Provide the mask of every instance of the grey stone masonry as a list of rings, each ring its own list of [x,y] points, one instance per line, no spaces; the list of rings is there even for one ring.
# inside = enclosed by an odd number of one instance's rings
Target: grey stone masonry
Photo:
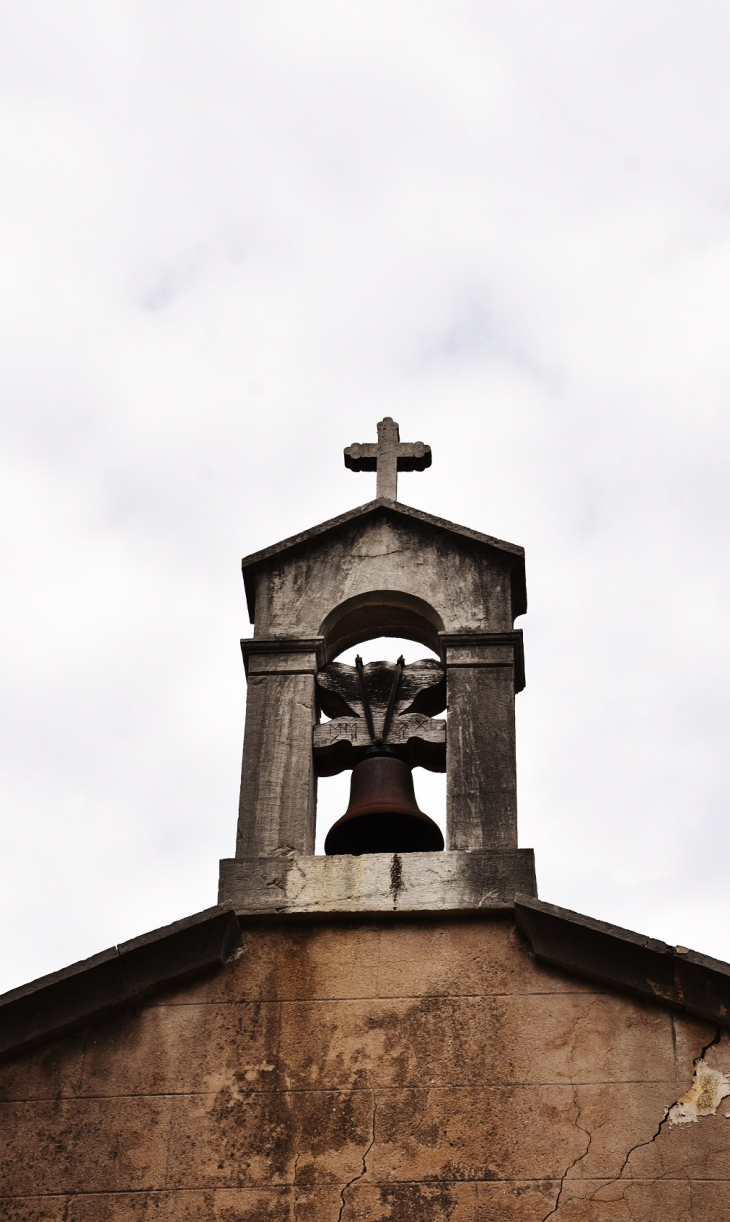
[[[515,695],[524,685],[522,634],[514,629],[514,618],[526,610],[524,554],[520,547],[405,506],[395,501],[397,470],[422,470],[431,464],[430,446],[400,442],[397,424],[388,417],[378,424],[378,442],[349,446],[344,455],[350,469],[378,471],[378,499],[245,558],[242,567],[254,637],[242,642],[248,689],[235,860],[221,862],[221,894],[240,914],[328,911],[458,911],[511,901],[516,889],[535,894],[532,854],[517,849]],[[317,779],[355,767],[387,722],[387,745],[398,747],[411,766],[447,772],[447,852],[403,854],[396,867],[387,854],[366,855],[368,860],[315,857]],[[407,665],[376,661],[360,672],[335,661],[344,650],[380,636],[405,637],[421,643],[441,658]],[[366,680],[373,692],[364,706],[358,685]],[[393,903],[391,869],[401,880]]]
[[[438,652],[438,632],[511,631],[515,617],[526,612],[524,549],[382,497],[245,558],[242,567],[250,619],[255,625],[255,637],[309,637],[325,635],[327,659],[372,635],[412,636]]]
[[[526,849],[513,852],[418,852],[402,854],[367,854],[360,856],[304,856],[289,858],[267,858],[229,859],[221,862],[219,902],[233,907],[239,916],[314,916],[328,913],[393,914],[511,910],[517,891],[534,897],[536,890],[533,850]]]
[[[523,686],[521,636],[513,630],[514,617],[525,609],[523,550],[383,498],[248,558],[243,563],[250,612],[255,624],[254,638],[242,642],[249,686],[236,857],[274,857],[313,853],[316,815],[316,770],[313,743],[322,744],[315,677],[343,649],[377,635],[409,636],[441,654],[447,669],[449,847],[467,850],[516,848],[514,752],[514,692]],[[443,731],[435,725],[427,732],[436,736]]]
[[[507,633],[441,634],[441,647],[447,674],[447,703],[449,714],[447,725],[447,847],[456,850],[505,850],[517,848],[516,761],[514,696],[524,685],[522,632],[514,631]]]
[[[274,640],[245,640],[241,642],[248,681],[248,690],[236,855],[286,856],[314,852],[316,806],[316,780],[312,747],[312,733],[315,722],[315,678],[318,657],[322,657],[322,639],[278,638]]]

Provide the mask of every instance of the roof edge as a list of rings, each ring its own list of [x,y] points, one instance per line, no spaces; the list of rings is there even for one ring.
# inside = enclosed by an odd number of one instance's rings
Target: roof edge
[[[677,947],[524,895],[515,896],[516,924],[528,941],[538,960],[646,999],[678,1009],[716,1025],[730,1028],[730,964],[682,947]]]
[[[271,558],[303,544],[328,532],[339,528],[358,518],[381,509],[386,510],[439,529],[452,532],[472,541],[505,553],[521,564],[517,574],[512,574],[515,585],[516,616],[526,611],[526,591],[524,569],[524,548],[416,509],[403,503],[382,497],[375,499],[277,543],[244,557],[241,562],[251,624],[255,622],[255,593],[248,577],[256,567]]]
[[[521,547],[416,509],[403,503],[381,497],[373,500],[270,546],[244,557],[242,561],[242,567],[244,571],[275,555],[306,542],[310,539],[337,528],[357,518],[380,508],[387,509],[438,528],[452,531],[473,540],[509,553],[518,558],[524,558],[524,549]]]
[[[0,1056],[7,1056],[145,996],[158,988],[223,963],[230,957],[240,941],[240,928],[234,909],[228,905],[219,905],[150,932],[0,995]]]

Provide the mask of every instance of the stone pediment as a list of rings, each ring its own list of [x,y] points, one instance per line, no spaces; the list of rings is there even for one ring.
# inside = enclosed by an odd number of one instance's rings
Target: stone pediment
[[[524,551],[521,547],[416,509],[404,504],[380,497],[250,555],[241,560],[250,619],[255,623],[256,605],[256,573],[294,561],[304,553],[311,555],[325,548],[332,538],[343,532],[351,533],[352,528],[387,518],[398,523],[401,529],[411,526],[415,537],[422,536],[425,530],[435,536],[448,536],[451,549],[461,540],[488,558],[498,559],[510,571],[512,592],[513,617],[525,613],[526,605]]]

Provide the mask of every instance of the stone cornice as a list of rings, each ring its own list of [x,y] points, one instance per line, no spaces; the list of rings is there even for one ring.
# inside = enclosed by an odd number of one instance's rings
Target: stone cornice
[[[240,939],[240,927],[231,906],[217,906],[104,951],[0,996],[0,1056],[36,1043],[52,1034],[58,1034],[83,1022],[142,998],[158,988],[222,964],[233,953]]]
[[[710,1022],[730,1027],[730,965],[685,948],[671,946],[661,941],[519,894],[515,900],[515,916],[518,927],[526,937],[536,958],[546,963],[650,1000],[668,1005]]]
[[[512,664],[514,668],[515,692],[521,692],[525,686],[525,674],[523,634],[521,628],[510,631],[449,633],[439,632],[440,650],[442,659],[448,668],[511,664],[501,660],[490,660],[488,652],[490,648],[509,648],[512,652]],[[475,651],[473,657],[460,657],[461,654],[466,654],[471,650]]]

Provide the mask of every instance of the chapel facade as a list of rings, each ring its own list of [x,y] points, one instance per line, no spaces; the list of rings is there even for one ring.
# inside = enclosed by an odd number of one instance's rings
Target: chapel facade
[[[235,855],[221,862],[218,905],[0,997],[0,1213],[11,1222],[645,1222],[728,1222],[730,1211],[730,966],[538,900],[533,852],[518,846],[514,700],[525,684],[522,634],[514,621],[527,610],[522,548],[410,508],[397,500],[397,473],[430,467],[430,447],[400,441],[398,426],[388,418],[378,424],[378,442],[348,446],[344,461],[352,470],[377,472],[375,500],[244,559],[243,574],[253,635],[242,642],[248,692]],[[318,783],[339,772],[351,772],[351,804],[315,854]],[[385,635],[423,644],[429,658],[346,664],[342,652]],[[446,832],[417,808],[411,774],[415,767],[446,773]]]

